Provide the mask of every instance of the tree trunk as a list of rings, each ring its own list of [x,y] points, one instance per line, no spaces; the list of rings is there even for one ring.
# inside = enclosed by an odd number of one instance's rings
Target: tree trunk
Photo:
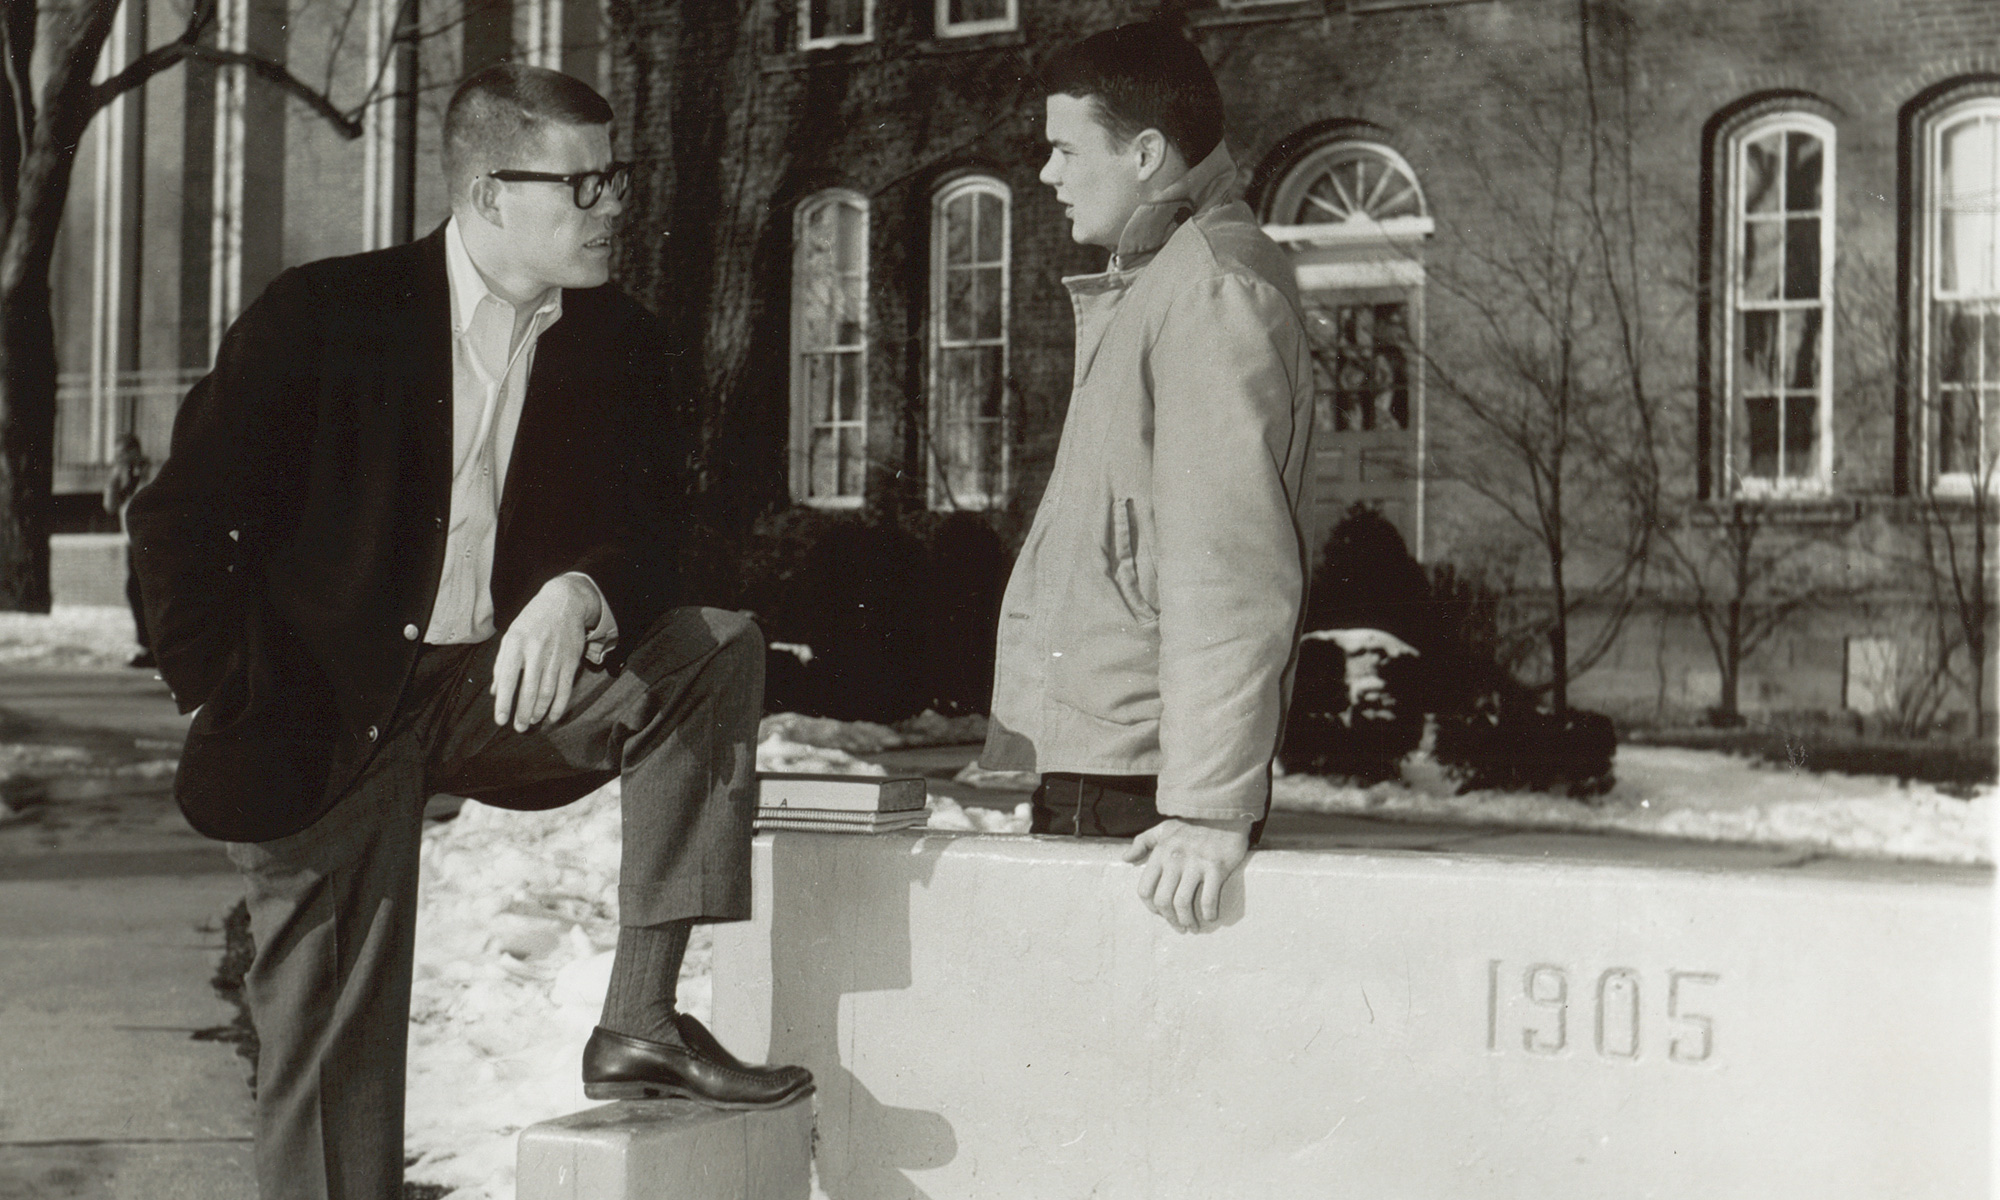
[[[46,612],[50,605],[47,509],[52,492],[55,437],[57,366],[49,275],[79,138],[39,138],[23,168],[20,204],[0,255],[0,470],[6,474],[0,490],[0,610]]]
[[[54,336],[48,280],[46,274],[22,277],[0,288],[0,610],[46,612],[50,606],[47,506],[52,489],[56,378]]]

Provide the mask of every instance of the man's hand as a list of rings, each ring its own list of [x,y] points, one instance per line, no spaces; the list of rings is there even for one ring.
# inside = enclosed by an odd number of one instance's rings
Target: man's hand
[[[1248,857],[1251,817],[1231,819],[1171,818],[1141,833],[1123,855],[1128,862],[1145,862],[1137,891],[1142,902],[1180,931],[1212,929],[1219,921],[1221,888]]]
[[[559,576],[548,581],[518,615],[502,637],[495,663],[491,691],[495,698],[494,717],[497,726],[511,722],[520,733],[545,720],[551,724],[561,719],[569,703],[574,679],[585,650],[588,633],[599,618],[601,602],[596,590],[584,580],[571,576]]]

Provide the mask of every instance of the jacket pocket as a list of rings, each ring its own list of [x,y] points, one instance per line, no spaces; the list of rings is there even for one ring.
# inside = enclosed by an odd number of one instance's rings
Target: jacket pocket
[[[1113,503],[1113,582],[1132,614],[1144,624],[1156,623],[1159,617],[1157,603],[1157,574],[1152,548],[1150,522],[1141,518],[1137,500],[1122,497]]]

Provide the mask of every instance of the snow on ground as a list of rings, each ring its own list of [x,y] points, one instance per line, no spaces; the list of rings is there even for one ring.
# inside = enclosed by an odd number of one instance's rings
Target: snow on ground
[[[1403,779],[1365,788],[1311,775],[1276,779],[1273,802],[1275,808],[1428,822],[1552,830],[1612,832],[1732,843],[1803,847],[1841,855],[1991,864],[1995,804],[2000,790],[1985,784],[1967,801],[1920,782],[1903,784],[1892,778],[1802,771],[1709,751],[1622,744],[1615,754],[1616,785],[1609,794],[1586,801],[1539,793],[1455,792],[1453,782],[1425,759],[1406,762]]]
[[[57,606],[48,614],[0,612],[0,667],[19,669],[111,668],[122,667],[137,649],[130,610],[122,606]]]

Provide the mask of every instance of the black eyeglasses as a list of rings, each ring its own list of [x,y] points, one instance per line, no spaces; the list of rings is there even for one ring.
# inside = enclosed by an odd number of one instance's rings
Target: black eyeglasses
[[[632,164],[625,162],[614,162],[602,170],[583,171],[567,175],[534,171],[505,169],[488,172],[490,177],[503,182],[544,182],[565,184],[572,187],[575,205],[582,210],[592,209],[608,189],[614,199],[623,199],[630,187]]]

